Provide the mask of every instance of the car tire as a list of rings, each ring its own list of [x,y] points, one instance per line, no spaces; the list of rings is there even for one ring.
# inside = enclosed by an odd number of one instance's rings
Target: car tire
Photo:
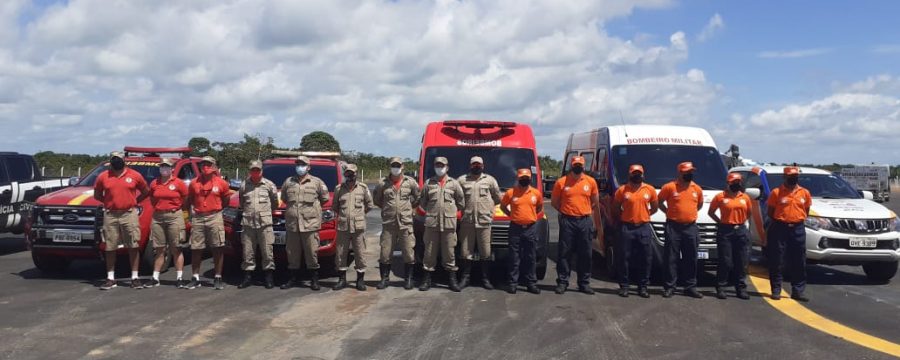
[[[71,261],[65,258],[55,256],[41,255],[31,252],[32,258],[35,267],[43,273],[50,274],[58,274],[67,269]]]
[[[890,281],[896,274],[898,270],[898,262],[873,262],[869,263],[863,264],[863,269],[868,279],[879,282],[885,283]]]

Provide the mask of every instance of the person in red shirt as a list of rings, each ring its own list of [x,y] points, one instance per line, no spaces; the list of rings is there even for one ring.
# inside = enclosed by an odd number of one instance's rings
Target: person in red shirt
[[[183,181],[172,174],[175,162],[168,158],[162,158],[159,164],[160,176],[151,182],[149,196],[154,209],[151,227],[150,239],[155,250],[155,258],[153,275],[151,281],[144,287],[155,287],[160,285],[159,277],[161,269],[165,261],[166,247],[168,247],[176,266],[176,288],[183,288],[186,284],[183,279],[184,258],[181,249],[186,242],[184,217],[182,212],[188,193],[187,185]]]
[[[638,274],[638,295],[644,298],[649,298],[648,286],[652,263],[652,252],[653,230],[650,225],[650,216],[658,211],[658,201],[656,189],[652,186],[643,182],[644,168],[638,164],[632,164],[629,169],[629,181],[617,189],[613,199],[613,214],[620,222],[619,238],[614,245],[614,251],[613,255],[619,283],[618,295],[622,297],[629,297],[629,274],[631,257],[634,256],[637,261],[636,268],[640,270]]]
[[[551,204],[559,213],[559,227],[557,267],[557,286],[555,290],[556,294],[562,294],[568,289],[570,272],[569,259],[572,252],[576,253],[577,260],[578,288],[580,292],[590,295],[594,295],[594,290],[590,286],[592,257],[591,234],[593,223],[592,215],[596,210],[599,214],[599,191],[595,180],[584,174],[585,159],[580,156],[574,156],[571,160],[572,167],[570,172],[558,179],[551,194]]]
[[[222,279],[223,257],[222,249],[225,245],[225,234],[222,213],[223,205],[227,203],[233,192],[229,187],[228,183],[219,176],[215,158],[208,156],[201,158],[200,167],[200,175],[192,181],[189,187],[189,202],[193,208],[192,226],[190,240],[190,244],[192,251],[192,280],[185,288],[190,289],[202,286],[200,279],[200,269],[202,261],[203,250],[208,246],[212,249],[215,270],[214,287],[218,291],[225,287]]]
[[[664,284],[663,297],[668,298],[673,295],[680,270],[685,277],[685,283],[684,294],[693,298],[700,298],[704,296],[696,290],[697,256],[699,245],[699,230],[696,222],[699,210],[703,207],[703,190],[693,181],[694,165],[690,162],[684,162],[679,164],[677,168],[679,177],[663,186],[658,195],[660,203],[660,210],[666,213],[664,256],[664,261],[666,273],[666,280]]]
[[[140,289],[144,287],[138,276],[138,272],[140,253],[140,239],[141,235],[138,204],[142,202],[148,194],[149,190],[144,177],[136,171],[127,167],[122,152],[112,152],[110,158],[108,170],[100,173],[95,182],[94,189],[94,198],[102,203],[103,213],[102,237],[105,244],[105,252],[107,279],[101,286],[100,290],[107,290],[117,287],[114,271],[117,257],[116,251],[120,245],[128,249],[131,272],[131,288]]]
[[[509,286],[507,291],[511,294],[515,294],[519,282],[520,262],[524,271],[525,284],[528,292],[539,295],[540,290],[536,285],[537,281],[536,274],[536,250],[538,234],[537,217],[543,210],[543,198],[541,192],[531,186],[532,176],[530,169],[524,168],[517,171],[517,185],[506,191],[501,200],[500,210],[510,218],[508,267],[509,275]]]
[[[718,254],[716,296],[720,299],[727,299],[725,288],[732,274],[735,279],[736,296],[741,299],[748,300],[749,296],[746,289],[746,270],[748,265],[750,248],[749,233],[746,223],[751,212],[752,206],[750,197],[743,192],[742,177],[739,173],[730,173],[726,179],[728,186],[726,190],[716,195],[711,201],[708,214],[717,224],[717,250]],[[717,209],[721,216],[716,214]]]
[[[792,166],[784,168],[784,183],[779,187],[772,190],[767,201],[767,214],[770,219],[770,224],[767,231],[768,242],[766,246],[771,286],[771,298],[779,301],[782,288],[783,274],[783,268],[785,261],[791,274],[791,298],[802,302],[809,301],[804,293],[806,281],[806,235],[804,223],[808,215],[813,200],[808,190],[799,185],[800,169]]]

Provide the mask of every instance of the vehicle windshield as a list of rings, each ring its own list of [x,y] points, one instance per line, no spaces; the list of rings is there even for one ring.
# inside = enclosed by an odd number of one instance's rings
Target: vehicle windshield
[[[296,175],[295,164],[265,164],[263,168],[263,177],[273,182],[276,186],[281,187],[289,176]],[[312,165],[310,169],[310,174],[321,179],[332,192],[338,184],[338,175],[335,166],[316,165]]]
[[[141,162],[139,166],[132,162],[126,162],[127,166],[131,169],[140,173],[148,184],[159,176],[159,165],[150,165],[146,162]],[[98,176],[103,172],[108,170],[108,163],[105,163],[95,168],[78,182],[77,186],[88,186],[93,187]]]
[[[484,172],[494,177],[502,189],[507,189],[516,185],[516,170],[522,168],[532,169],[532,185],[537,184],[537,177],[534,153],[531,149],[510,148],[464,147],[430,147],[425,150],[424,176],[430,177],[434,175],[434,159],[439,156],[447,157],[449,164],[449,175],[455,179],[468,172],[471,156],[482,156],[484,163]]]
[[[628,180],[628,168],[633,164],[641,164],[645,171],[645,182],[657,188],[661,188],[665,184],[675,179],[677,175],[677,164],[687,161],[691,161],[696,169],[693,181],[705,190],[723,190],[725,185],[726,169],[717,149],[709,147],[670,145],[621,145],[612,148],[616,184],[625,184]]]
[[[830,199],[858,199],[862,197],[851,185],[836,175],[816,174],[801,174],[799,177],[799,185],[809,190],[812,197]],[[771,189],[781,186],[784,180],[783,174],[767,174],[767,179]]]

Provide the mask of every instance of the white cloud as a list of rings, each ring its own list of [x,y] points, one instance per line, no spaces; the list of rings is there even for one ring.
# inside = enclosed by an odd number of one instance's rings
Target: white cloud
[[[715,35],[720,32],[725,28],[725,23],[721,15],[717,13],[713,15],[697,37],[698,41],[704,42],[710,39]]]
[[[880,54],[896,54],[900,53],[900,44],[883,44],[873,47],[871,50],[872,52]]]
[[[831,48],[812,48],[810,49],[804,49],[784,51],[762,51],[756,55],[760,58],[764,58],[768,59],[777,58],[799,58],[817,56],[827,54],[835,50]]]

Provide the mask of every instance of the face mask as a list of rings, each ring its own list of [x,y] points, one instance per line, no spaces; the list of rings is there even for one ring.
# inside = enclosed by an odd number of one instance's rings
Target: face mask
[[[583,166],[575,166],[574,168],[573,166],[572,172],[575,174],[582,174],[584,170]]]
[[[519,185],[523,187],[527,187],[530,186],[531,182],[531,179],[519,179],[518,182]]]
[[[356,178],[356,175],[352,173],[348,173],[344,175],[346,181],[349,182],[355,182]]]
[[[785,184],[786,184],[789,186],[793,186],[798,184],[799,177],[786,177],[785,180]]]
[[[296,173],[300,176],[304,176],[307,174],[308,170],[308,166],[306,165],[297,165],[296,168]]]
[[[110,166],[113,170],[118,171],[124,169],[125,165],[124,160],[123,160],[119,158],[114,158],[110,160]]]
[[[255,183],[259,183],[262,178],[262,172],[258,170],[252,170],[250,173],[250,177],[251,181]]]
[[[438,167],[440,168],[435,168],[435,174],[439,177],[443,177],[447,172],[447,167]]]
[[[480,175],[483,171],[483,168],[481,167],[472,167],[470,170],[472,174],[476,175]]]
[[[391,175],[394,176],[398,176],[401,174],[402,170],[401,168],[397,167],[391,167],[390,170]]]
[[[682,177],[683,181],[687,182],[691,182],[693,179],[693,174],[691,173],[686,173],[688,174],[683,174]]]
[[[210,165],[205,165],[207,166],[203,166],[201,170],[203,175],[208,176],[213,176],[211,175],[215,174],[215,169]]]
[[[160,167],[160,175],[163,177],[170,177],[172,173],[172,168],[167,166],[163,166],[165,167]]]
[[[634,174],[636,175],[631,175],[629,179],[631,183],[638,184],[643,182],[643,175],[639,174]]]
[[[739,183],[734,183],[736,184],[731,184],[729,185],[729,189],[733,192],[738,192],[742,191],[742,185]]]

